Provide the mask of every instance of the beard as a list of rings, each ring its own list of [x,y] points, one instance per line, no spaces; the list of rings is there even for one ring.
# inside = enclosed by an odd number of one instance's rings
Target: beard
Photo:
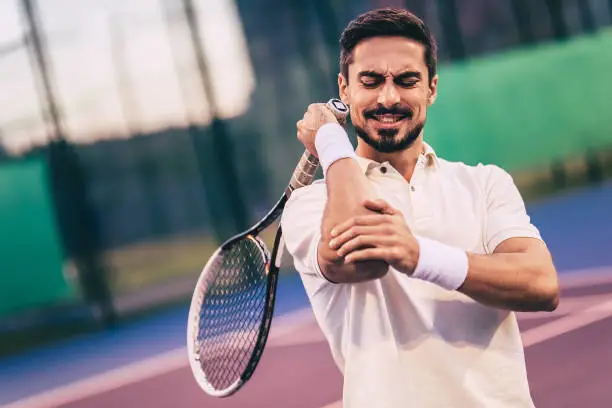
[[[398,137],[399,129],[379,129],[378,132],[379,139],[373,138],[366,130],[361,127],[354,125],[356,133],[364,142],[379,152],[384,153],[392,153],[404,150],[410,147],[419,136],[421,133],[425,125],[425,120],[416,124],[413,128],[406,131],[400,136]]]

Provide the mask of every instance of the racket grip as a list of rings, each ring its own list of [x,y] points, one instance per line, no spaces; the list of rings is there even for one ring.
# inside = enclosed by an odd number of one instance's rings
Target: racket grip
[[[311,184],[313,180],[314,176],[319,165],[319,161],[317,157],[313,155],[307,150],[305,150],[297,166],[294,171],[288,187],[291,191]]]
[[[309,185],[312,183],[314,176],[319,165],[319,161],[317,157],[313,155],[306,149],[295,169],[287,189],[286,193],[289,194],[296,189]],[[346,126],[347,118],[349,110],[347,106],[339,99],[334,98],[327,101],[327,106],[334,114],[338,121],[342,126]]]

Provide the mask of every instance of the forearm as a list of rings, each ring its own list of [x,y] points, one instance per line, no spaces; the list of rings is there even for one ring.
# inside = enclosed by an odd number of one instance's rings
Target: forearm
[[[360,167],[357,161],[349,158],[336,161],[329,169],[326,176],[327,196],[327,200],[322,225],[322,235],[327,239],[329,239],[332,228],[353,216],[370,213],[372,212],[364,207],[363,202],[368,199],[374,199],[375,195],[374,191],[370,183],[362,172]]]
[[[321,238],[318,249],[319,254],[318,258],[320,268],[329,280],[340,283],[356,282],[378,278],[385,274],[389,266],[383,261],[374,260],[351,263],[345,263],[343,258],[337,255],[336,251],[328,247],[331,239],[331,229],[354,216],[374,213],[363,206],[364,200],[376,198],[373,188],[356,161],[350,158],[338,160],[328,169],[326,177],[327,191],[327,201],[321,227]]]
[[[518,311],[553,311],[558,305],[558,282],[556,272],[553,265],[548,256],[540,251],[531,251],[529,252],[503,253],[496,253],[489,255],[468,254],[468,260],[469,266],[466,280],[458,290],[479,302],[490,306]]]

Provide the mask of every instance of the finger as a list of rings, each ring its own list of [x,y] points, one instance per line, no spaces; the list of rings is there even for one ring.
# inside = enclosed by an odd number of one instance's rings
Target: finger
[[[345,263],[352,263],[361,261],[376,260],[382,260],[388,263],[391,262],[387,260],[390,258],[390,252],[389,248],[375,247],[377,248],[366,248],[354,251],[345,256],[344,259]]]
[[[305,115],[306,122],[310,125],[315,129],[320,128],[323,124],[331,122],[337,122],[335,115],[331,109],[327,105],[323,103],[314,103],[309,106],[307,111]]]
[[[337,251],[338,256],[343,257],[348,254],[354,251],[366,248],[387,248],[393,244],[393,239],[388,236],[374,235],[360,235],[351,239],[343,244]]]
[[[357,226],[371,226],[378,225],[390,222],[390,219],[388,215],[378,214],[371,214],[373,215],[368,215],[352,217],[340,224],[336,226],[331,230],[331,235],[333,239],[343,233],[352,227]]]
[[[334,238],[330,240],[329,244],[330,248],[336,250],[349,241],[354,238],[361,235],[382,235],[384,234],[389,235],[390,231],[387,225],[382,225],[359,225],[353,226],[343,232]]]
[[[314,131],[318,129],[317,122],[313,116],[313,112],[309,109],[304,115],[302,122],[302,124],[303,128],[310,131]]]
[[[297,137],[298,139],[310,153],[318,157],[315,144],[311,141],[312,139],[308,137],[304,130],[300,129],[297,133]]]
[[[314,143],[307,143],[303,142],[303,144],[306,150],[308,150],[310,154],[315,155],[313,156],[318,157],[318,153],[316,149],[316,147]]]
[[[324,108],[323,113],[327,122],[339,122],[339,118],[338,118],[333,110],[326,104],[324,104]]]
[[[312,155],[318,158],[318,153],[314,144],[305,144],[305,149]]]
[[[366,200],[364,203],[365,207],[370,210],[379,212],[383,214],[395,215],[399,212],[386,201],[382,199],[376,199],[374,200]]]

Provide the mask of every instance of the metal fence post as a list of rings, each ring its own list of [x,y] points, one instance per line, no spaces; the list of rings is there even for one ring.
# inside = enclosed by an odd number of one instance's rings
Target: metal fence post
[[[546,0],[546,4],[551,19],[551,23],[553,28],[553,34],[556,40],[564,40],[568,38],[568,29],[563,14],[563,8],[560,0]]]
[[[60,112],[49,72],[47,56],[35,0],[21,0],[21,7],[30,38],[31,55],[35,73],[41,82],[42,90],[39,89],[41,106],[44,118],[50,120],[53,130],[47,149],[51,189],[64,247],[79,271],[80,283],[87,301],[93,305],[105,325],[110,326],[115,324],[117,317],[107,276],[108,271],[100,254],[101,238],[95,211],[89,201],[85,174],[74,147],[66,140]]]
[[[515,19],[516,24],[518,33],[521,43],[527,45],[535,43],[535,37],[533,31],[531,27],[531,20],[529,16],[529,12],[526,0],[511,0],[511,5]]]
[[[183,7],[190,34],[192,44],[201,81],[202,91],[211,112],[212,120],[210,128],[212,135],[212,153],[208,158],[214,162],[213,168],[215,173],[210,175],[220,181],[216,184],[221,187],[215,192],[225,198],[226,204],[230,211],[230,226],[222,231],[217,231],[218,240],[226,239],[231,235],[246,229],[249,222],[248,210],[239,186],[239,179],[234,161],[234,151],[227,124],[219,117],[218,108],[210,81],[210,73],[203,54],[198,20],[195,14],[193,0],[183,0]],[[215,196],[208,199],[217,199]]]
[[[466,58],[467,54],[461,29],[459,15],[457,11],[457,6],[455,0],[437,0],[440,21],[443,29],[443,37],[448,49],[449,55],[452,60],[462,60]]]
[[[588,0],[584,0],[578,2],[579,13],[580,15],[582,27],[583,31],[587,33],[592,33],[596,31],[596,25],[594,16],[590,4]]]

